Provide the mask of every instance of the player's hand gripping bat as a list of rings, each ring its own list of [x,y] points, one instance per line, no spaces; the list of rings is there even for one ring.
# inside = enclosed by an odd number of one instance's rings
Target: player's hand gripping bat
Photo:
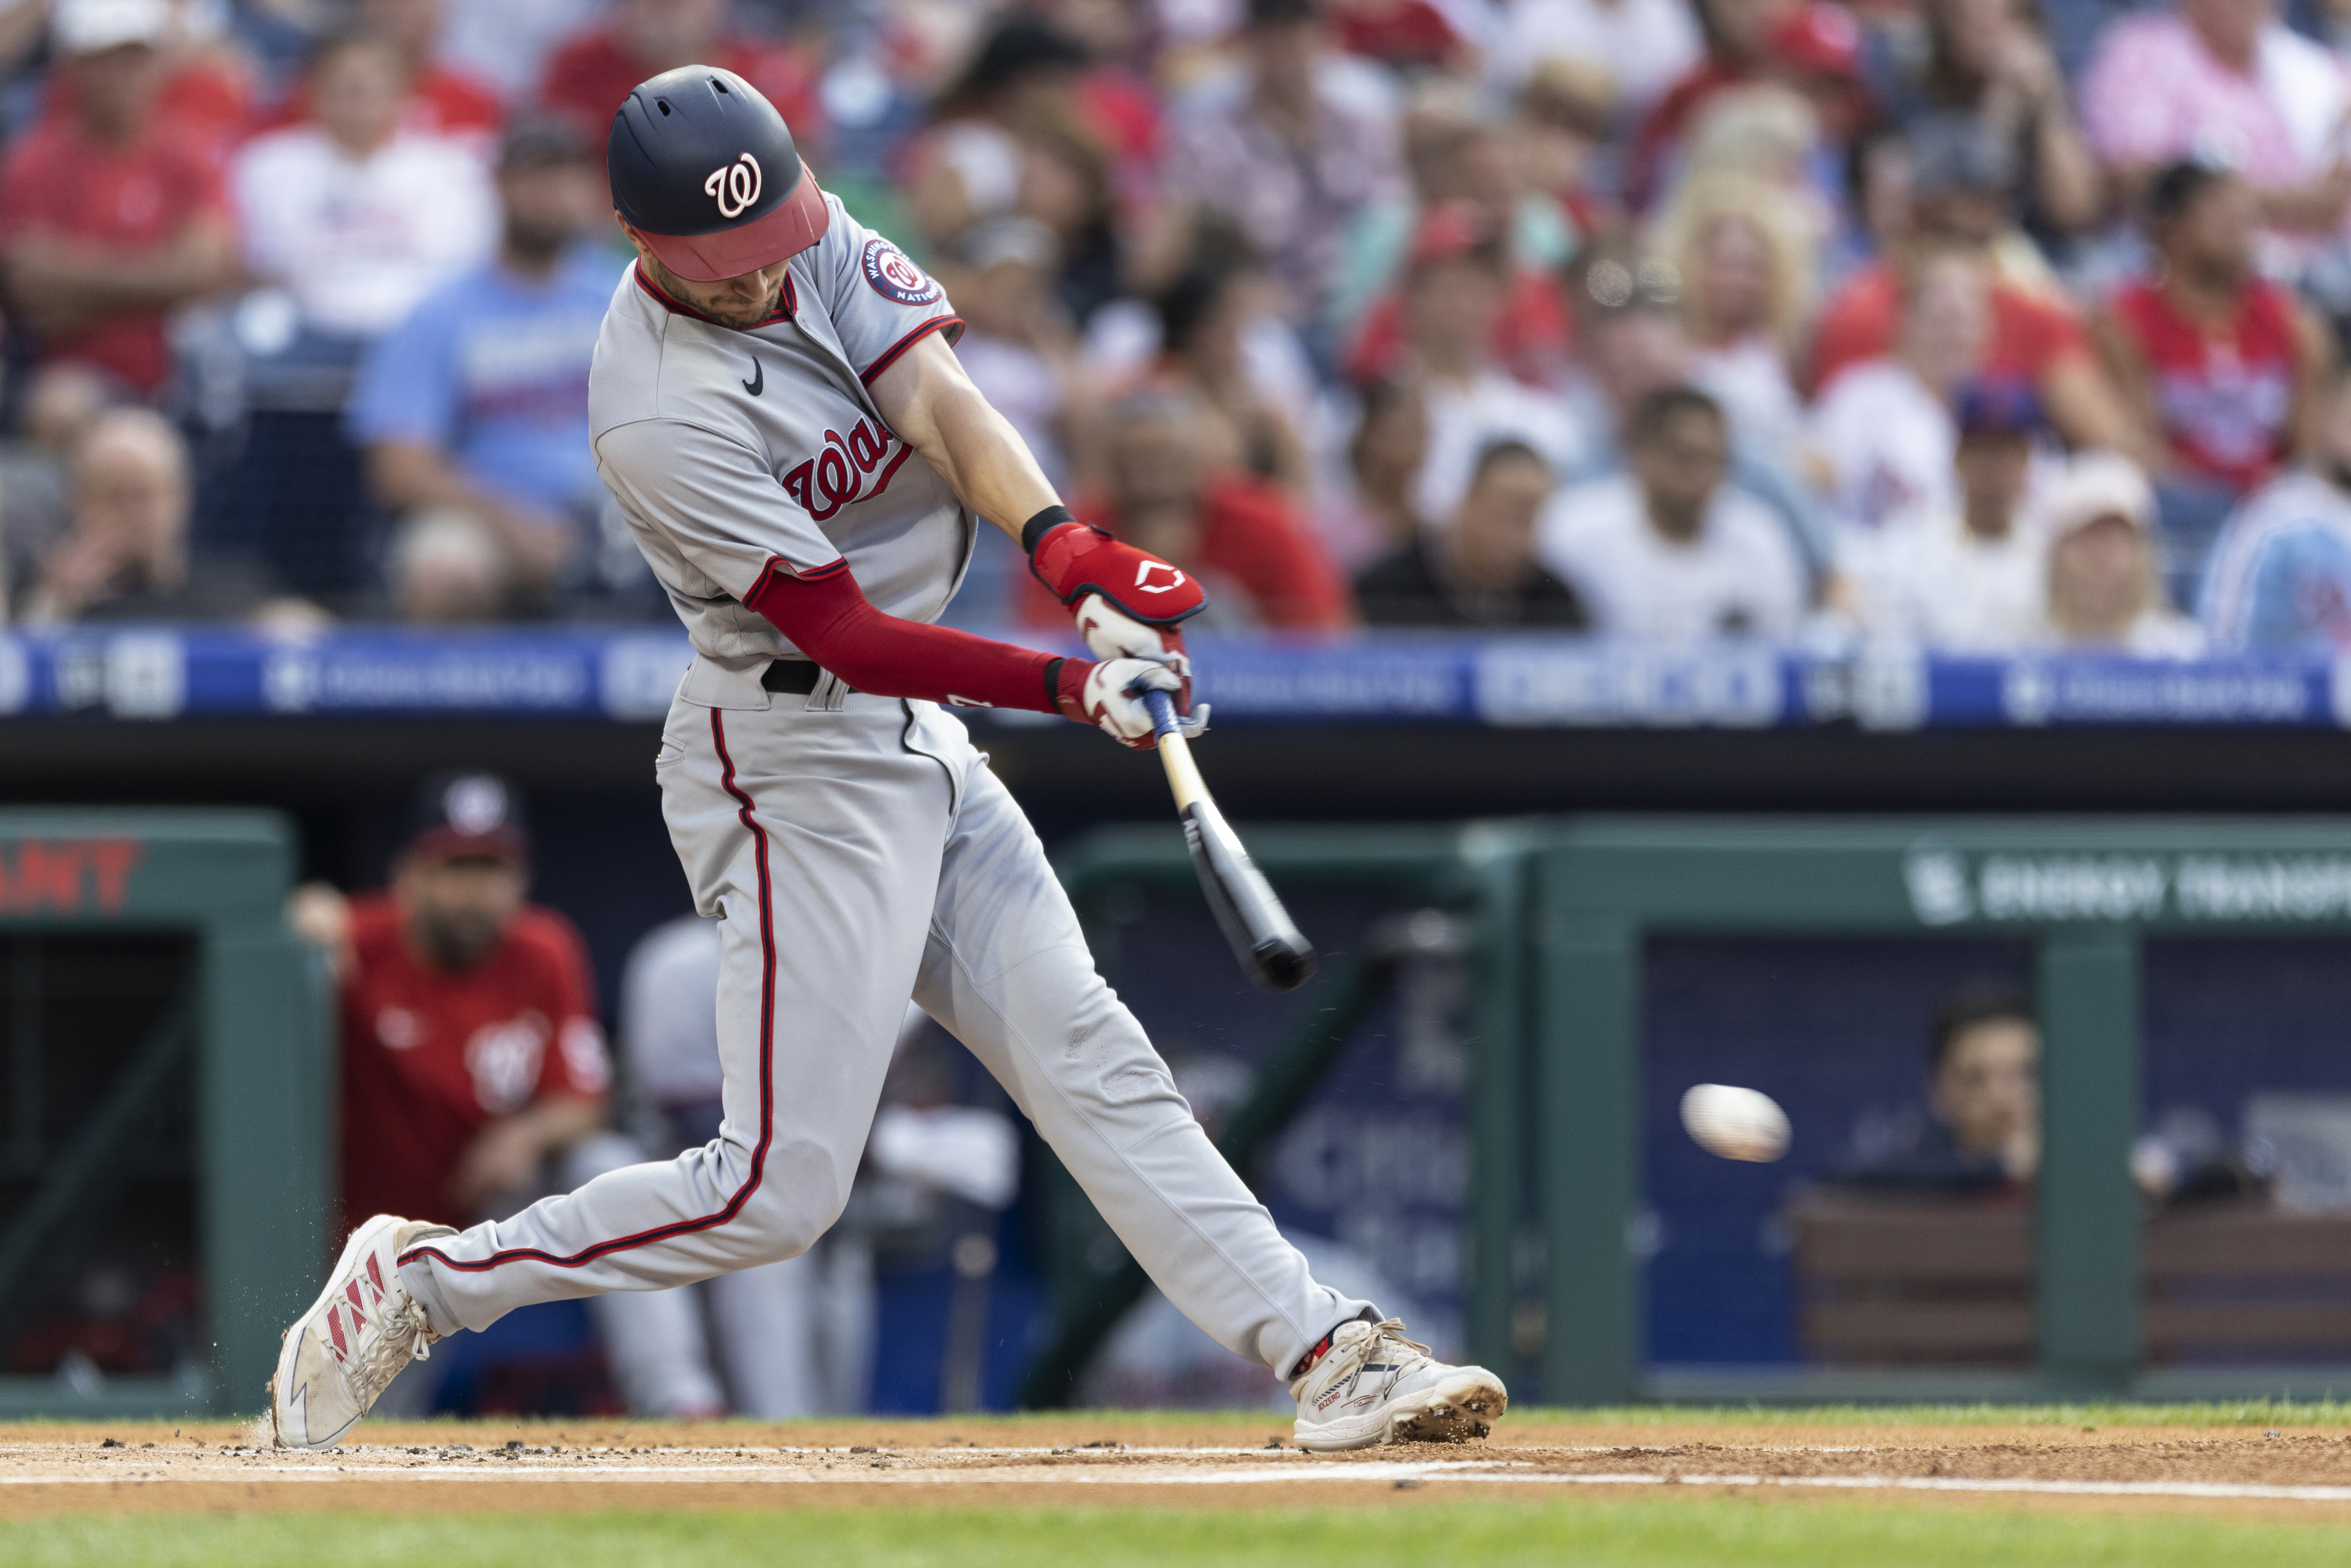
[[[1314,954],[1212,799],[1180,733],[1174,700],[1168,692],[1146,691],[1140,694],[1153,719],[1158,748],[1184,828],[1190,854],[1215,919],[1249,975],[1261,985],[1279,991],[1295,988],[1313,975]]]

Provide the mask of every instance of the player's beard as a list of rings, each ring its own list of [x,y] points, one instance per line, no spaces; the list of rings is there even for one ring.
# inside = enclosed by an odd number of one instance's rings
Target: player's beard
[[[498,946],[505,934],[503,923],[495,917],[468,911],[437,910],[415,921],[413,931],[434,967],[445,973],[463,973],[476,967]]]
[[[698,307],[713,320],[723,326],[738,330],[748,330],[758,327],[775,316],[780,308],[782,298],[781,281],[762,303],[747,310],[730,311],[723,307],[705,301]]]

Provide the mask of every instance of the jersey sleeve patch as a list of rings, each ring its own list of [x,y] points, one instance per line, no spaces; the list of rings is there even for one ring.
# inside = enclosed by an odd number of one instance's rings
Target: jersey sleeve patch
[[[906,308],[926,306],[944,298],[944,288],[891,242],[877,236],[868,239],[863,248],[861,266],[865,279],[877,295]]]

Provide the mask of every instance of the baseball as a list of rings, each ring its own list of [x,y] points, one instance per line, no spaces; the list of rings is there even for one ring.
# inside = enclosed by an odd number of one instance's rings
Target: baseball
[[[1681,1123],[1694,1141],[1711,1154],[1726,1159],[1761,1163],[1778,1160],[1788,1151],[1792,1126],[1785,1113],[1771,1098],[1753,1089],[1714,1083],[1699,1083],[1687,1090],[1680,1102]]]

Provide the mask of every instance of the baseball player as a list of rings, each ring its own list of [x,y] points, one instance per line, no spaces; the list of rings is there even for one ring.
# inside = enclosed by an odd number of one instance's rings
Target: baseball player
[[[591,430],[600,470],[695,646],[654,761],[666,821],[701,914],[722,923],[719,1040],[726,1084],[720,1135],[670,1162],[630,1166],[464,1233],[384,1214],[353,1231],[317,1302],[287,1333],[270,1393],[277,1441],[318,1449],[339,1442],[401,1368],[443,1336],[549,1299],[664,1288],[799,1254],[831,1224],[848,1196],[909,995],[989,1068],[1171,1301],[1217,1341],[1289,1378],[1304,1448],[1482,1435],[1507,1402],[1492,1373],[1437,1363],[1373,1306],[1322,1287],[1198,1127],[1137,1023],[1099,976],[1036,835],[948,709],[978,705],[1062,714],[1141,750],[1155,744],[1142,691],[1169,692],[1188,711],[1189,672],[1177,624],[1206,603],[1187,574],[1071,519],[1017,434],[965,377],[951,349],[961,324],[935,282],[813,183],[779,114],[738,76],[694,65],[644,81],[615,114],[607,155],[617,214],[638,254],[610,305],[591,370]],[[1034,571],[1071,611],[1092,659],[1055,657],[933,625],[964,573],[981,518],[1019,538]]]

